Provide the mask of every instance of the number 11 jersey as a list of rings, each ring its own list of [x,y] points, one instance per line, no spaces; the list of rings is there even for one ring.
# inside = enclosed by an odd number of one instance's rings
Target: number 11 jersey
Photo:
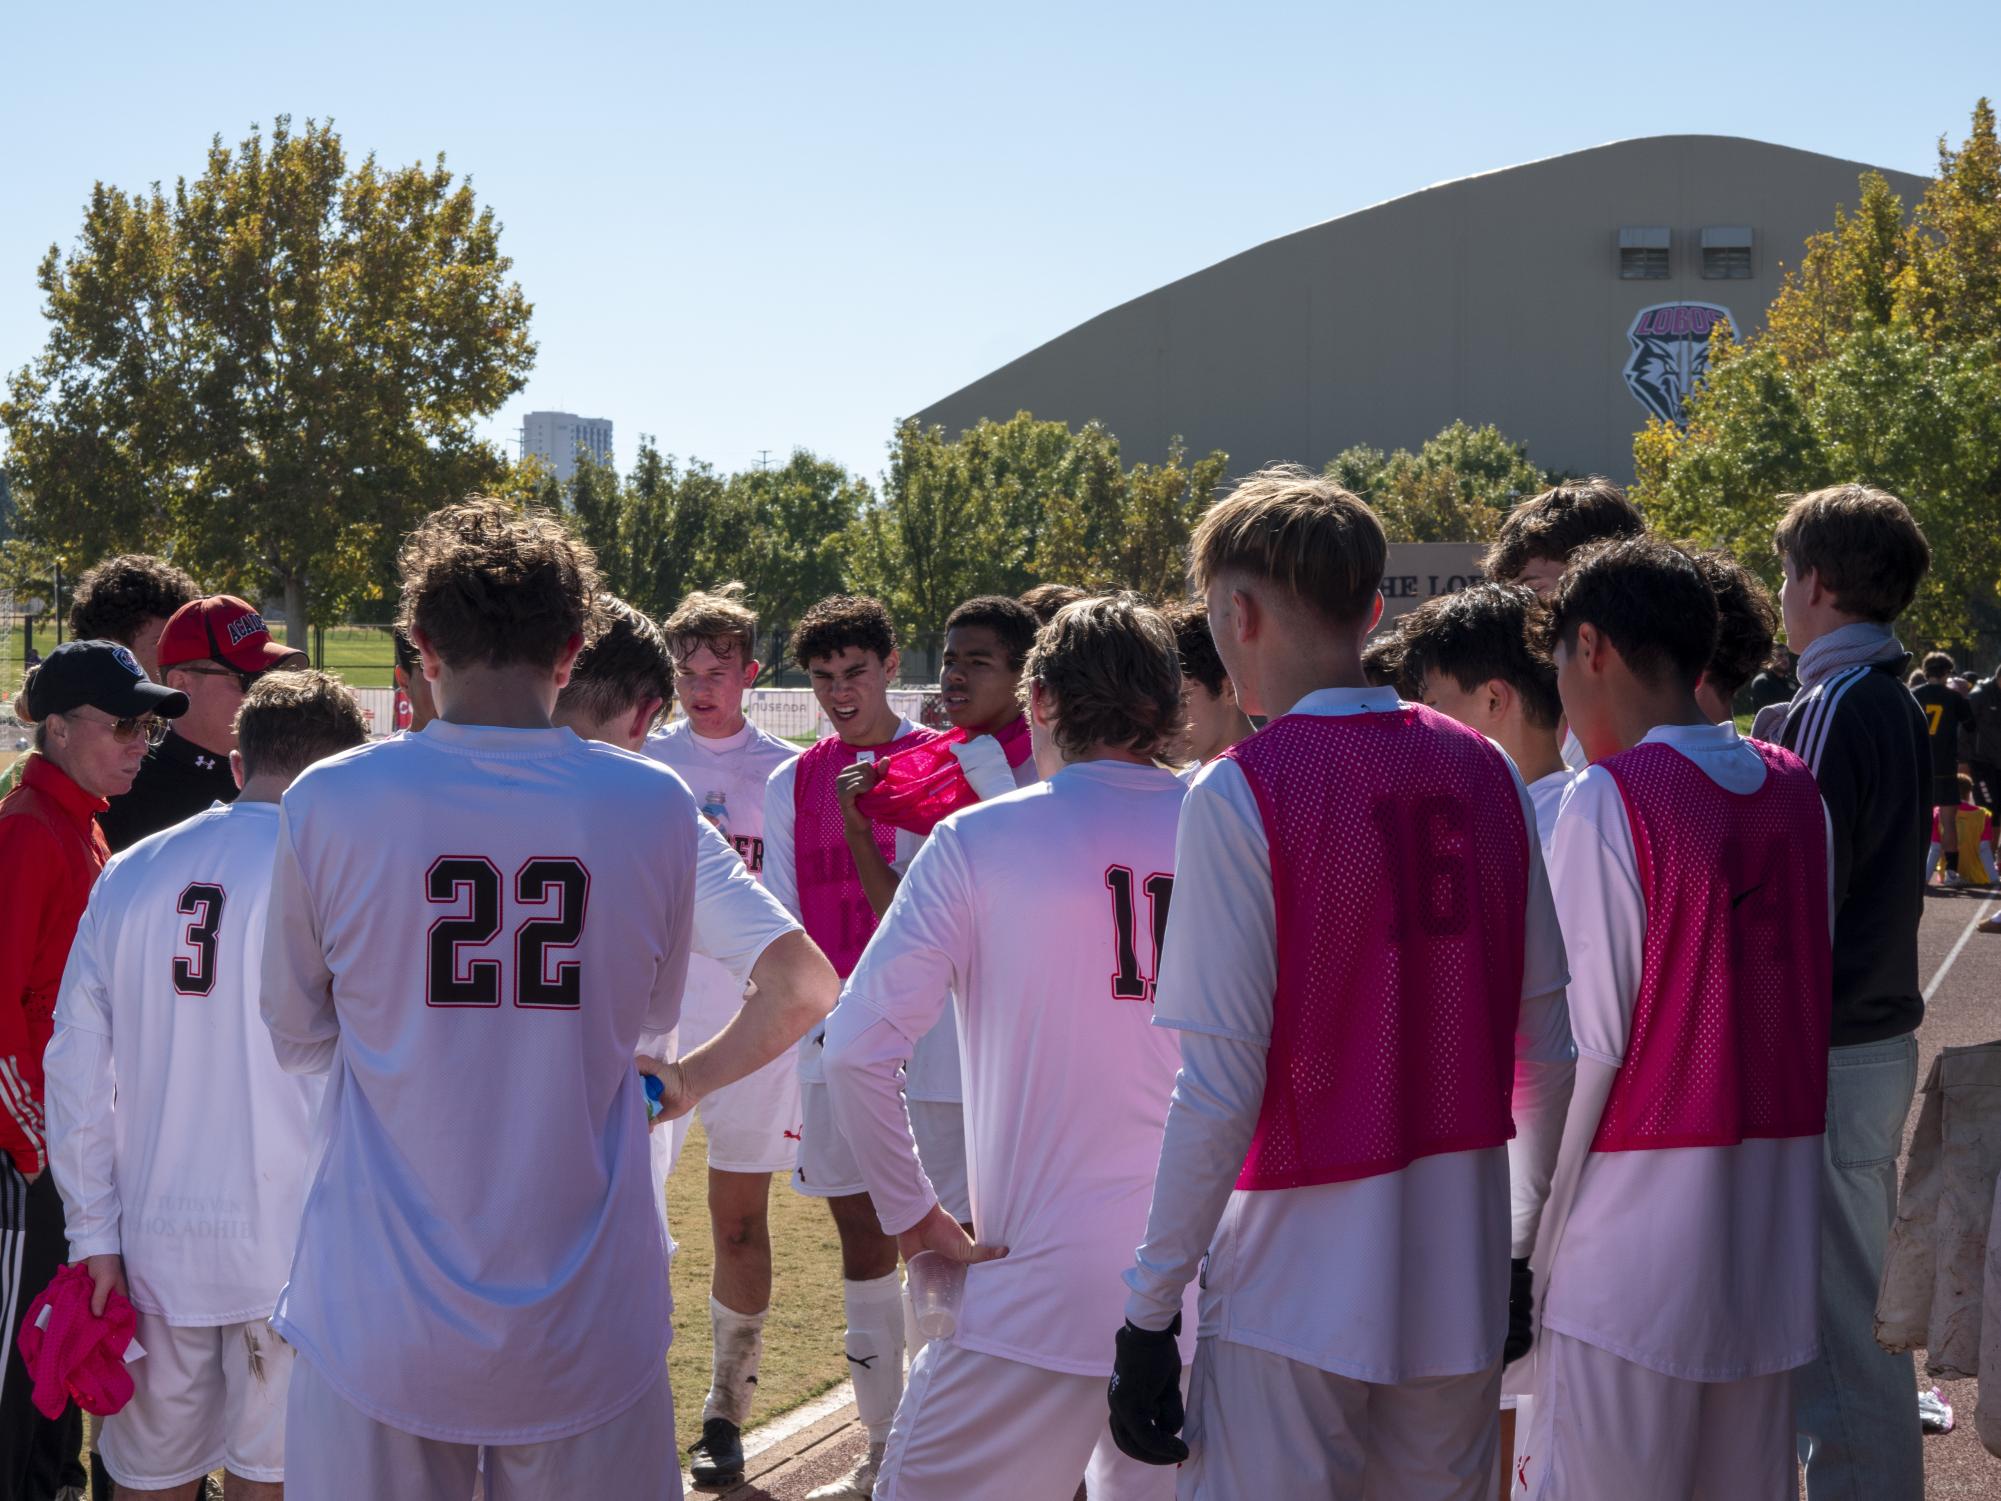
[[[276,1327],[345,1400],[374,1419],[425,1439],[513,1445],[569,1437],[616,1417],[657,1382],[669,1335],[667,1261],[650,1185],[643,1094],[632,1060],[641,1031],[668,1031],[677,1019],[690,939],[699,814],[686,787],[666,768],[562,730],[505,729],[434,722],[419,734],[361,748],[311,767],[284,796],[264,960],[263,1009],[282,1063],[301,1071],[331,1067],[317,1165]]]

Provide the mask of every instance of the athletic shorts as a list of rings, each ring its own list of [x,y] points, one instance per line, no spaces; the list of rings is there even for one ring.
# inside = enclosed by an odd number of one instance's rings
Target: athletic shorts
[[[964,1348],[949,1340],[934,1340],[925,1347],[912,1369],[897,1410],[874,1494],[877,1501],[1014,1501],[1018,1498],[1068,1498],[1082,1476],[1091,1501],[1171,1501],[1176,1489],[1176,1468],[1147,1465],[1124,1456],[1111,1440],[1105,1394],[1107,1377],[1059,1372]]]
[[[285,1481],[286,1409],[295,1352],[263,1320],[220,1326],[176,1326],[153,1314],[138,1312],[135,1336],[145,1355],[130,1365],[135,1394],[123,1409],[100,1421],[98,1447],[107,1470],[121,1489],[164,1490],[189,1483],[222,1467],[246,1480],[276,1484]]]
[[[1531,1458],[1537,1477],[1529,1492],[1532,1501],[1683,1501],[1689,1497],[1789,1498],[1797,1493],[1791,1371],[1733,1381],[1699,1382],[1668,1376],[1546,1327],[1539,1336],[1538,1389],[1528,1436],[1517,1435],[1517,1449]]]
[[[550,1498],[616,1497],[621,1501],[681,1501],[683,1494],[670,1387],[664,1364],[657,1382],[632,1406],[596,1427],[564,1439],[517,1445],[476,1445],[421,1438],[370,1418],[335,1392],[306,1360],[295,1370],[288,1407],[290,1443],[286,1501],[356,1501],[360,1498],[394,1498],[398,1501],[460,1501],[473,1495],[477,1476],[486,1501],[546,1501]]]
[[[805,1196],[824,1198],[843,1197],[866,1192],[867,1186],[851,1149],[836,1122],[827,1086],[824,1082],[800,1080],[799,1084],[801,1125],[792,1180],[795,1190]]]
[[[801,1109],[796,1050],[789,1047],[770,1063],[732,1084],[702,1098],[693,1113],[700,1117],[707,1141],[707,1167],[719,1171],[743,1173],[793,1172],[800,1139]],[[683,1025],[680,1042],[684,1054],[708,1039],[689,1033]]]

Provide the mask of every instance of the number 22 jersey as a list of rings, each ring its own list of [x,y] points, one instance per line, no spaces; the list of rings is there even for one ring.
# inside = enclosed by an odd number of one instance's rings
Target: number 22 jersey
[[[618,1416],[657,1381],[669,1336],[670,1297],[660,1220],[651,1199],[643,1094],[632,1060],[640,1033],[672,1028],[687,975],[700,818],[688,789],[665,768],[561,730],[507,729],[434,722],[419,734],[361,748],[311,767],[284,796],[264,959],[263,1010],[282,1064],[303,1073],[331,1067],[315,1175],[307,1194],[296,1257],[274,1324],[345,1400],[378,1421],[432,1440],[513,1444],[567,1438]]]

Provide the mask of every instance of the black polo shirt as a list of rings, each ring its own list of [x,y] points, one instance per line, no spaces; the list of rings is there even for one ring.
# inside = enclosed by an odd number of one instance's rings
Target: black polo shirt
[[[239,795],[226,753],[209,752],[170,730],[163,742],[149,751],[129,791],[113,799],[98,820],[113,853],[203,811],[216,801],[231,802]]]

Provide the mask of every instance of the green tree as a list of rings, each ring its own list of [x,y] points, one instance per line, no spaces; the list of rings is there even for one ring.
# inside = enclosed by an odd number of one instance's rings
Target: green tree
[[[1685,405],[1686,428],[1652,422],[1635,438],[1636,497],[1654,525],[1674,536],[1731,547],[1745,563],[1778,581],[1770,537],[1789,495],[1853,479],[1896,492],[1911,508],[1933,545],[1933,569],[1910,613],[1905,635],[1913,642],[1992,652],[2001,635],[2001,410],[2001,161],[1992,109],[1984,99],[1974,109],[1969,139],[1956,151],[1941,143],[1939,176],[1928,186],[1909,223],[1879,176],[1864,175],[1856,214],[1837,209],[1834,229],[1813,239],[1774,303],[1765,330],[1741,344],[1713,343],[1708,377]]]
[[[73,250],[51,246],[37,273],[50,331],[42,352],[11,377],[0,415],[8,427],[24,531],[86,559],[122,547],[169,550],[213,585],[281,590],[292,629],[335,618],[349,600],[385,591],[399,537],[426,508],[501,480],[507,466],[474,425],[520,389],[533,357],[528,305],[499,249],[500,224],[443,163],[383,169],[372,155],[352,169],[333,125],[308,121],[300,134],[280,115],[267,138],[256,129],[233,150],[216,137],[199,177],[135,195],[97,184]]]
[[[1492,424],[1476,427],[1457,420],[1421,446],[1416,455],[1401,449],[1389,454],[1363,445],[1343,451],[1327,464],[1323,473],[1373,505],[1391,542],[1490,541],[1509,508],[1520,499],[1547,487],[1552,478],[1527,457],[1525,446],[1511,441]]]
[[[759,612],[769,659],[777,659],[793,623],[816,600],[846,590],[845,545],[849,530],[872,497],[869,487],[838,464],[797,448],[784,465],[772,469],[745,471],[731,477],[730,489],[740,495],[740,513],[748,518],[746,543],[734,569],[721,566],[699,583],[710,587],[739,577],[753,588],[751,603]]]

